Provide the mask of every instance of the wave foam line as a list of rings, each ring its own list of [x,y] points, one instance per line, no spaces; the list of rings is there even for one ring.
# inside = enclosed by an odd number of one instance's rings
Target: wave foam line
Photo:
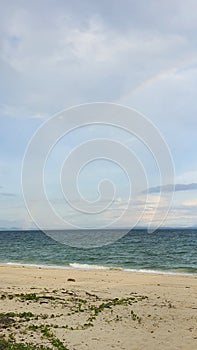
[[[114,271],[130,272],[139,273],[157,274],[172,275],[177,275],[184,276],[182,275],[193,276],[197,276],[197,273],[178,272],[171,270],[164,270],[166,271],[161,270],[141,269],[133,269],[117,267],[113,266],[93,265],[87,264],[71,263],[67,265],[50,265],[23,263],[8,262],[6,263],[0,263],[2,265],[22,266],[33,267],[47,268],[56,269],[63,269],[84,270],[93,270]]]

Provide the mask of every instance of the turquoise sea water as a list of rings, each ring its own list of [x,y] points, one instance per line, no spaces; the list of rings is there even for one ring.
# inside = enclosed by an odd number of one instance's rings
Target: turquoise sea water
[[[88,249],[76,248],[61,244],[55,241],[40,231],[0,231],[0,263],[13,263],[54,266],[89,269],[92,268],[98,269],[113,268],[120,268],[128,270],[136,270],[155,271],[197,274],[197,229],[160,229],[153,233],[149,233],[143,230],[133,230],[114,243],[101,247]],[[87,232],[91,235],[91,230]]]

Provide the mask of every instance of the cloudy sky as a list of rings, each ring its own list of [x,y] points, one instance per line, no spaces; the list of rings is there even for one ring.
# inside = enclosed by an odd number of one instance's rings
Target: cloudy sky
[[[164,225],[169,226],[197,226],[197,196],[197,105],[196,101],[197,81],[197,4],[195,0],[138,1],[130,0],[87,1],[47,0],[29,2],[21,0],[0,0],[0,228],[18,227],[27,228],[33,227],[33,222],[24,204],[21,183],[21,174],[22,162],[29,140],[38,128],[53,115],[75,105],[94,102],[108,102],[130,107],[140,112],[158,128],[171,152],[175,170],[175,193],[172,207]],[[105,224],[114,220],[125,207],[128,197],[127,181],[116,165],[104,160],[90,163],[87,169],[83,169],[79,183],[80,191],[86,199],[94,201],[98,193],[94,190],[101,178],[111,177],[117,189],[111,208],[100,216],[86,216],[65,205],[57,180],[62,163],[73,147],[92,138],[109,138],[121,142],[135,152],[146,170],[150,189],[146,211],[139,224],[148,225],[162,188],[164,193],[162,204],[153,224],[157,225],[173,188],[171,183],[162,186],[155,172],[152,156],[147,154],[147,149],[129,135],[117,129],[100,126],[78,130],[57,144],[50,156],[46,169],[45,181],[49,199],[59,213],[74,225],[91,226]],[[143,189],[135,200],[136,212],[141,212],[144,199]],[[129,213],[120,224],[131,227],[132,221]],[[41,210],[42,204],[32,196],[32,204]],[[36,171],[36,159],[33,160],[31,170],[32,180]],[[108,193],[102,202],[109,202]]]

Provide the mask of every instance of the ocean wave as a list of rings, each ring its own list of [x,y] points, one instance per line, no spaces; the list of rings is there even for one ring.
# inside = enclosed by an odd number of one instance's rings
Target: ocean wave
[[[180,271],[179,269],[173,270],[146,269],[128,268],[124,268],[116,266],[93,265],[91,264],[70,263],[67,265],[52,265],[31,263],[15,262],[3,262],[5,263],[0,263],[2,265],[23,266],[32,267],[42,268],[63,269],[85,270],[94,270],[115,271],[129,272],[140,273],[156,274],[177,275],[190,275],[197,276],[196,269],[195,270],[194,268],[195,272],[189,271],[188,272],[186,268],[183,272],[183,270]]]
[[[54,265],[34,263],[28,263],[24,262],[26,263],[20,262],[0,262],[0,265],[5,265],[20,266],[31,267],[48,268],[52,268],[56,269],[54,268],[63,269],[69,269],[69,266],[67,265]]]
[[[109,270],[110,268],[106,266],[100,265],[83,264],[78,263],[71,263],[68,265],[72,268],[77,269],[87,270],[85,269],[90,270],[90,269],[93,270]]]

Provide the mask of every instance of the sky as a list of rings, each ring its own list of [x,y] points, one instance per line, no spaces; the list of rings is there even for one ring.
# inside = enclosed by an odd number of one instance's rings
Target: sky
[[[169,205],[169,199],[173,191],[173,182],[161,184],[153,157],[145,145],[127,132],[112,126],[95,125],[77,129],[57,142],[48,157],[45,167],[44,181],[48,199],[59,215],[75,227],[103,227],[115,222],[130,200],[129,193],[129,182],[123,170],[115,162],[102,159],[88,163],[80,173],[78,187],[83,200],[93,203],[98,199],[98,184],[103,179],[110,178],[117,190],[114,195],[107,189],[106,194],[100,198],[97,209],[105,208],[107,202],[111,206],[99,214],[85,214],[75,208],[81,203],[68,188],[68,196],[73,207],[65,203],[59,178],[62,165],[73,149],[90,140],[104,138],[119,142],[129,148],[143,164],[148,181],[148,198],[145,211],[137,224],[141,226],[154,225],[190,227],[197,226],[197,105],[196,101],[197,81],[197,4],[195,0],[138,1],[128,0],[90,1],[44,0],[40,1],[0,0],[0,228],[34,228],[36,224],[30,214],[32,209],[36,207],[43,217],[46,223],[48,219],[44,204],[39,199],[39,193],[32,192],[31,183],[35,182],[39,152],[44,146],[44,141],[40,143],[37,152],[32,160],[28,179],[31,202],[28,212],[24,201],[21,180],[23,158],[30,140],[37,130],[53,116],[62,111],[77,105],[98,102],[112,103],[132,108],[144,116],[158,129],[171,153],[175,172],[174,181],[175,185],[172,206],[164,222],[161,219]],[[135,198],[135,215],[142,213],[145,200],[143,187]],[[136,219],[128,212],[125,216],[117,222],[118,227],[131,227]],[[63,182],[71,185],[72,175],[65,170]],[[157,215],[152,219],[162,190],[163,194]],[[134,178],[134,188],[137,182]]]

